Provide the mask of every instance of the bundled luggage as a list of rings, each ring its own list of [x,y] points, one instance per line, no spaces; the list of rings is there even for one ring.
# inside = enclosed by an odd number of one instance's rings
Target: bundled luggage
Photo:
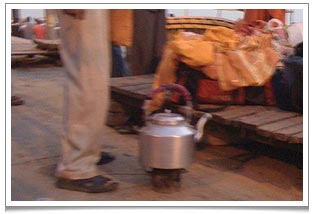
[[[198,104],[239,105],[265,105],[272,106],[276,105],[283,109],[294,111],[302,112],[302,44],[295,47],[291,46],[287,40],[287,34],[284,26],[280,24],[276,26],[272,24],[279,20],[272,20],[268,23],[263,21],[259,21],[252,25],[241,22],[237,22],[233,28],[229,28],[213,26],[209,26],[203,34],[198,34],[190,32],[179,32],[168,41],[164,51],[162,59],[156,73],[153,89],[165,84],[175,83],[183,85],[191,92],[195,109]],[[152,111],[158,108],[164,100],[164,96],[160,94],[153,99],[148,108]],[[172,100],[178,101],[178,95],[175,95]],[[282,68],[281,63],[285,65],[283,70],[276,68]],[[301,57],[301,62],[299,58],[292,57]]]
[[[279,108],[290,111],[294,111],[302,113],[303,111],[303,61],[302,52],[298,51],[297,53],[298,55],[289,56],[283,60],[284,64],[284,69],[277,70],[273,78],[273,88],[274,88],[277,105]]]
[[[229,105],[266,105],[271,106],[276,104],[274,91],[273,90],[272,80],[267,81],[263,86],[255,86],[241,87],[233,90],[225,91],[220,88],[218,81],[207,77],[202,73],[197,71],[182,63],[178,67],[178,79],[177,83],[185,86],[190,92],[193,98],[193,104],[195,109],[199,104],[206,104]],[[173,101],[178,101],[177,95],[174,96]]]

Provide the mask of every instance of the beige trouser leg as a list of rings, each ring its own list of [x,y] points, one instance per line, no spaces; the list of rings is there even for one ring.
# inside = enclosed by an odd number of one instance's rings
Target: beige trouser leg
[[[109,78],[111,58],[110,47],[108,10],[86,10],[85,18],[82,20],[76,19],[59,11],[59,16],[61,28],[61,38],[62,44],[61,49],[61,55],[66,71],[66,78],[64,94],[64,132],[62,136],[62,144],[63,152],[61,161],[58,165],[56,172],[56,176],[71,179],[81,179],[88,178],[99,175],[96,164],[100,157],[100,148],[96,141],[98,132],[102,129],[105,121],[108,108],[109,92]]]

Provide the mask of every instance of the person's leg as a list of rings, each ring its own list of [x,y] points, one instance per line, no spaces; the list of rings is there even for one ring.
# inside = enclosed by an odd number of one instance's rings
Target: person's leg
[[[125,62],[123,58],[122,53],[121,47],[116,45],[112,45],[112,77],[117,77],[130,76],[131,74],[126,63]]]
[[[147,10],[137,9],[139,10],[134,10],[134,27],[133,44],[130,48],[130,54],[129,65],[130,69],[134,75],[143,75],[151,60],[153,48],[152,42],[154,37],[153,32],[154,24],[151,20],[151,13]]]
[[[112,70],[111,77],[121,77],[122,75],[122,67],[120,59],[119,50],[120,50],[120,46],[112,45]]]
[[[98,179],[99,173],[96,164],[100,158],[100,148],[97,142],[97,134],[102,128],[107,115],[109,95],[109,76],[111,55],[110,54],[109,30],[108,13],[106,10],[86,10],[85,18],[81,20],[60,12],[59,16],[61,27],[61,38],[62,44],[60,49],[67,76],[64,93],[65,100],[64,105],[64,132],[62,136],[62,143],[63,151],[62,158],[57,168],[56,175],[59,179],[57,185],[60,187],[84,191],[84,188],[80,189],[74,187],[80,186],[84,187],[84,182],[91,187],[89,192],[96,192],[100,190],[96,187],[108,181],[102,178]],[[68,182],[75,179],[78,182]],[[111,190],[111,186],[109,188],[101,190]]]

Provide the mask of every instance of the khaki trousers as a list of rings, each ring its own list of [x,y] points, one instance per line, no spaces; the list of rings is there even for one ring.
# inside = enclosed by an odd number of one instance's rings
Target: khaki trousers
[[[56,176],[69,179],[84,179],[99,175],[96,164],[100,157],[100,146],[97,140],[97,136],[105,124],[109,98],[109,82],[111,58],[111,48],[109,32],[109,15],[108,10],[87,10],[83,20],[76,19],[71,16],[64,14],[59,9],[59,13],[61,44],[60,50],[66,73],[66,77],[64,93],[64,118],[63,123],[64,127],[64,131],[62,135],[62,148],[63,150],[61,160],[57,167]]]

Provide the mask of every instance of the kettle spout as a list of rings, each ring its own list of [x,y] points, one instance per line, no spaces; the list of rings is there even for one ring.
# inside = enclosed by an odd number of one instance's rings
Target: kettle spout
[[[212,119],[212,115],[208,113],[205,113],[198,121],[196,125],[196,129],[197,131],[194,137],[195,141],[196,142],[200,142],[201,138],[202,139],[204,132],[204,128],[206,124],[208,121],[208,120]]]

